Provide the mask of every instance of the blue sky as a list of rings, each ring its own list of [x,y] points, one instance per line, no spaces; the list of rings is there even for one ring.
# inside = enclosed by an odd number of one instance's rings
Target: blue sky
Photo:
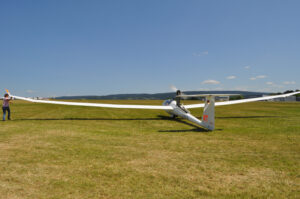
[[[222,90],[281,91],[300,88],[299,76],[300,72],[300,11],[299,13],[300,1],[256,0],[241,1],[205,0],[136,0],[86,1],[82,0],[14,1],[0,0],[0,66],[2,74],[0,80],[0,89],[8,88],[16,95],[31,96],[94,95],[125,93],[153,93],[170,91],[170,85],[174,85],[184,90]]]

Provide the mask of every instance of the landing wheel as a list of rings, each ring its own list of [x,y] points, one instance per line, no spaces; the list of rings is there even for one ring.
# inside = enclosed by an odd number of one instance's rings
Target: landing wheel
[[[172,115],[172,118],[175,119],[177,118],[177,115]]]

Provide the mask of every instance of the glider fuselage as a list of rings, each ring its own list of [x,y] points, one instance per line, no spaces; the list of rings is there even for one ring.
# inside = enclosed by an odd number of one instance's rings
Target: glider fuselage
[[[202,126],[202,121],[196,118],[195,116],[191,115],[190,111],[189,111],[182,106],[178,106],[176,100],[165,100],[163,103],[164,106],[170,106],[174,109],[172,110],[166,110],[166,112],[172,116],[174,119],[177,116],[188,120],[197,124],[198,125]]]

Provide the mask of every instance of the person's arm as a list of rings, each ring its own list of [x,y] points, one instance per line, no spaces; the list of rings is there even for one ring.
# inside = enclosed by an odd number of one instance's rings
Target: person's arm
[[[10,102],[11,102],[13,98],[11,97],[7,97],[3,99],[7,101]]]

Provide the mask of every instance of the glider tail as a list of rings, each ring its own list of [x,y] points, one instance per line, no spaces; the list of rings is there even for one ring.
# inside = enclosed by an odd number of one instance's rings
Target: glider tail
[[[5,89],[6,93],[10,95],[11,95],[8,89]]]
[[[215,96],[206,96],[205,103],[201,125],[206,128],[212,131],[215,127]]]

